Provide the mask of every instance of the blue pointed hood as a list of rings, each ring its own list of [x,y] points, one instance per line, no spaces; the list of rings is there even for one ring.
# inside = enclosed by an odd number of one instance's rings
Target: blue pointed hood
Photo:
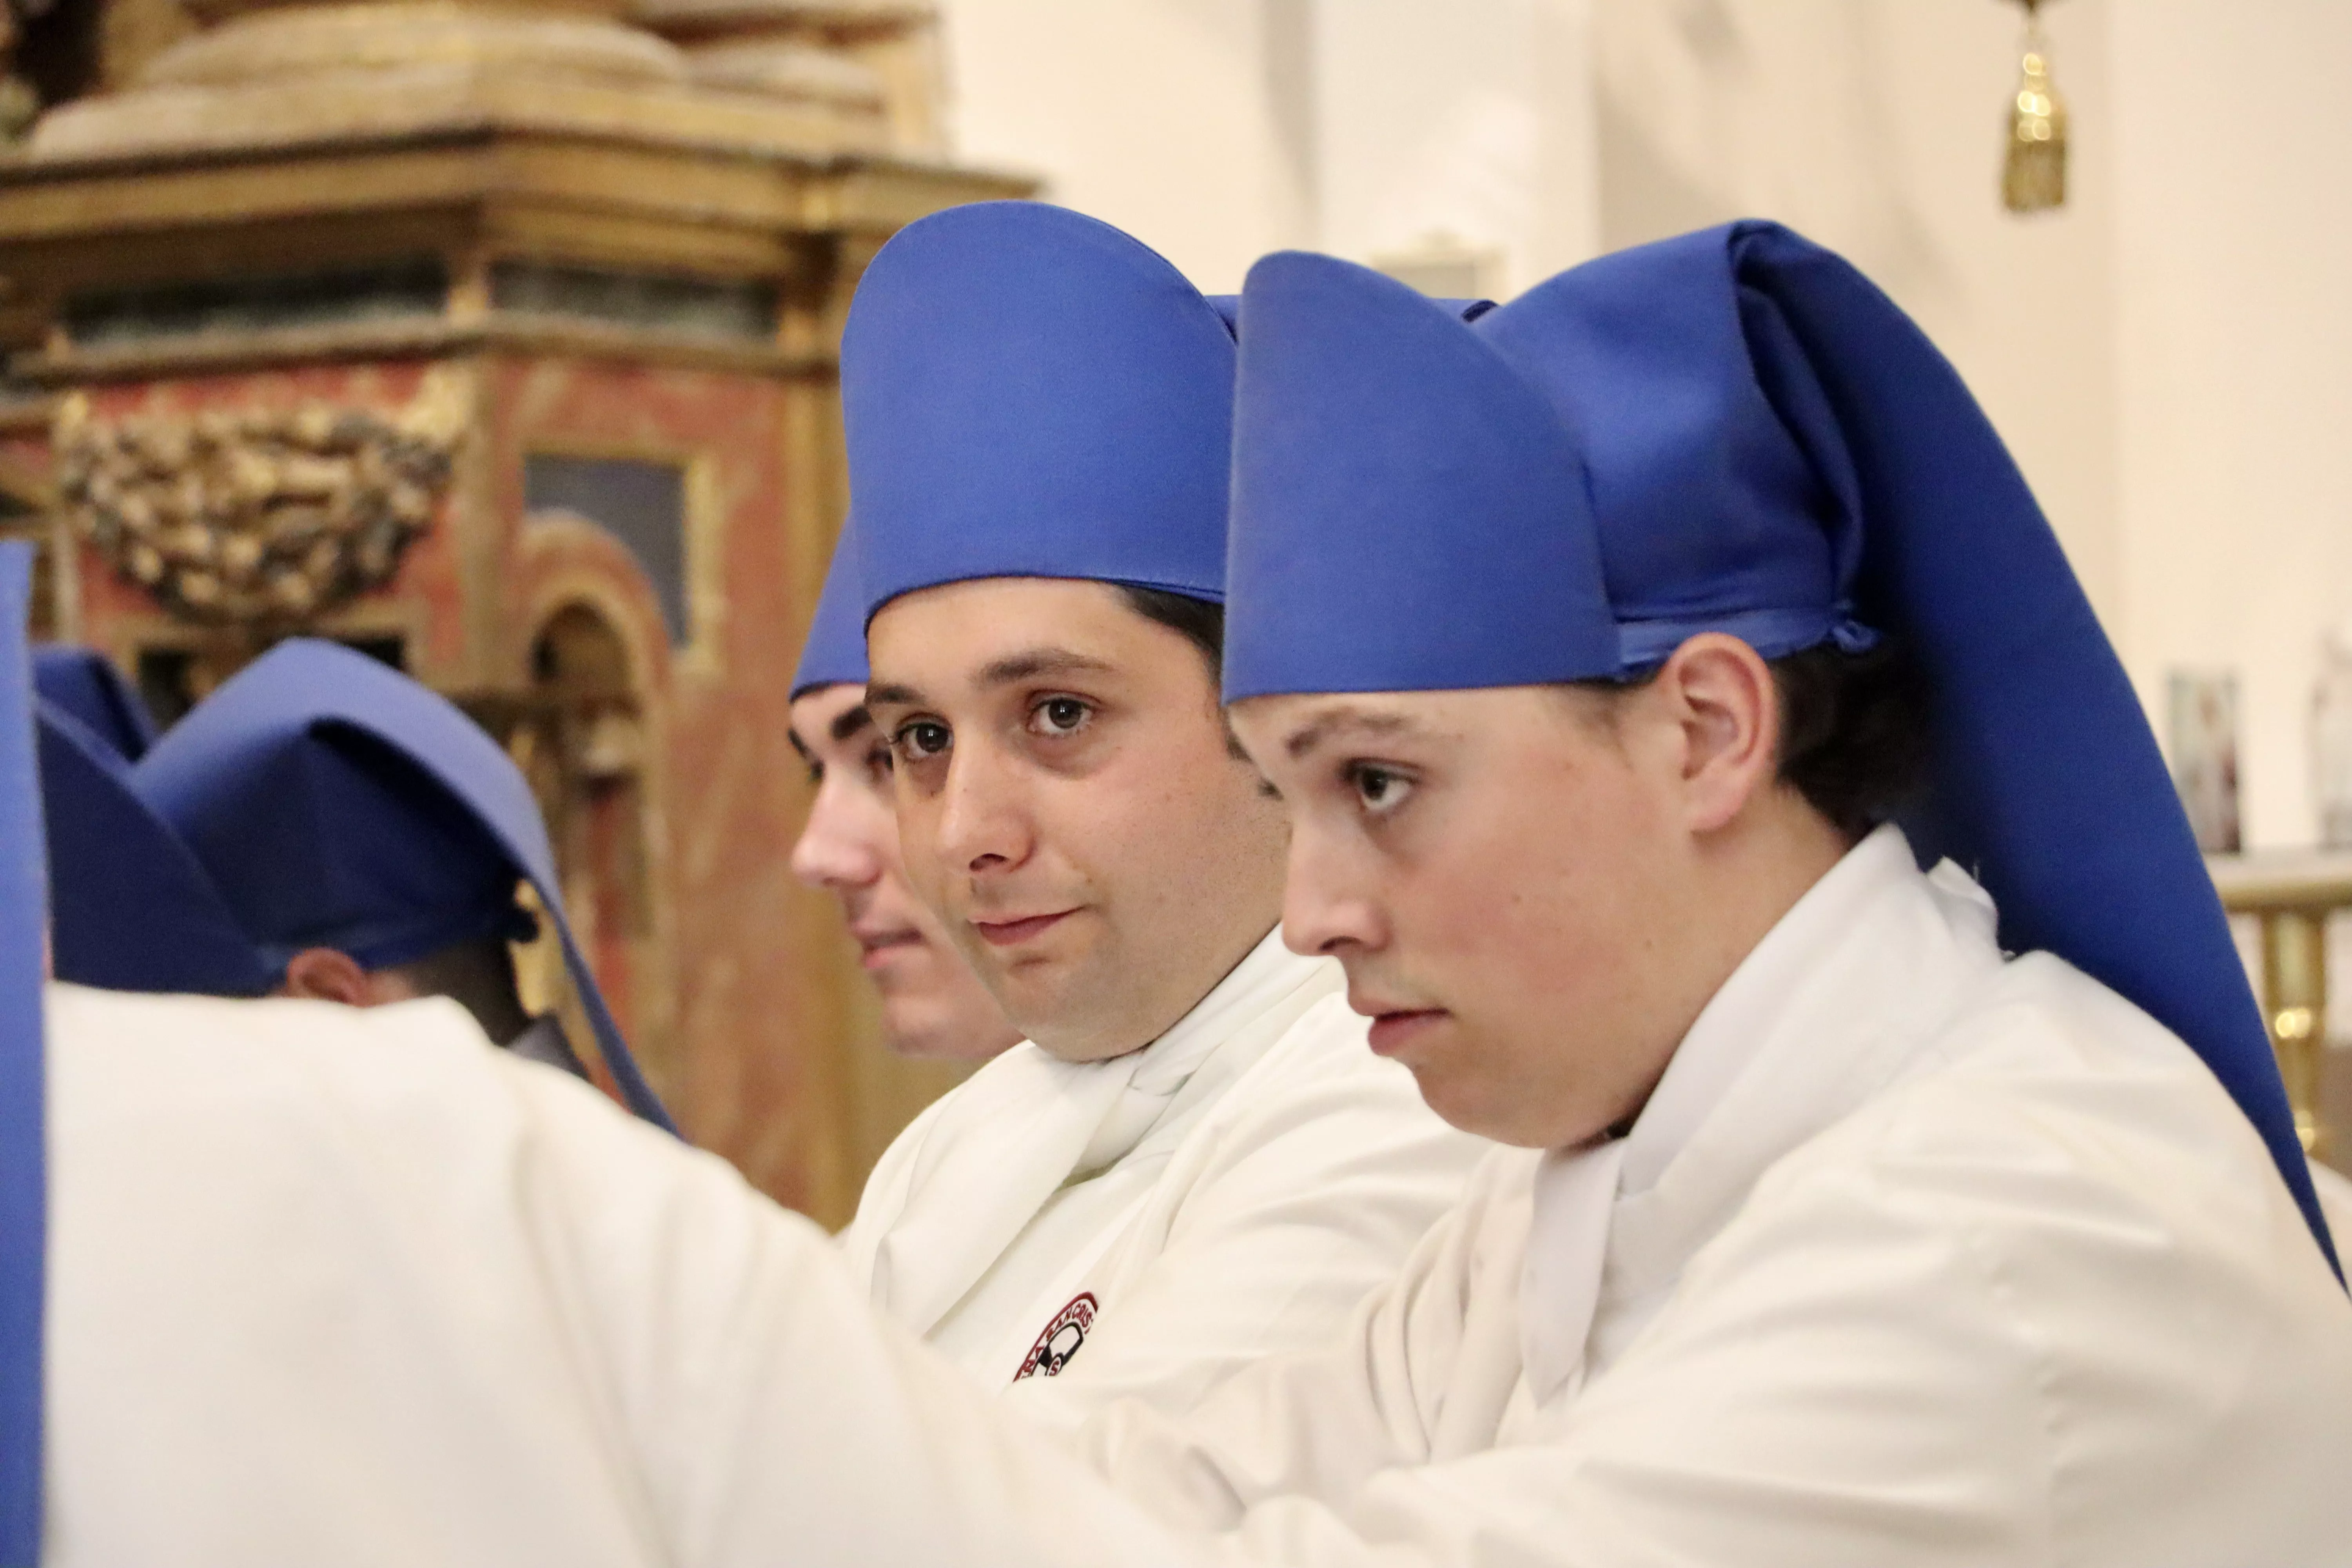
[[[1234,336],[1213,305],[1162,258],[1115,228],[1066,209],[1024,201],[957,206],[909,224],[878,251],[859,286],[843,335],[841,380],[864,621],[888,600],[928,586],[978,578],[1037,576],[1119,583],[1221,601],[1234,363]]]
[[[1998,902],[2005,948],[2054,952],[2145,1009],[2200,1054],[2262,1134],[2325,1252],[2334,1258],[2265,1030],[2210,882],[2136,694],[2021,473],[1958,374],[1902,310],[1844,260],[1777,225],[1748,221],[1613,255],[1563,274],[1460,331],[1508,363],[1583,458],[1580,485],[1561,471],[1556,435],[1514,437],[1526,456],[1486,453],[1465,464],[1464,399],[1500,418],[1515,395],[1467,390],[1461,346],[1425,345],[1426,391],[1400,370],[1398,343],[1367,343],[1315,365],[1291,347],[1342,330],[1277,320],[1342,309],[1295,287],[1298,258],[1271,258],[1253,271],[1243,312],[1235,589],[1228,627],[1230,697],[1309,687],[1285,681],[1387,603],[1430,608],[1390,620],[1388,635],[1414,647],[1374,654],[1397,689],[1507,684],[1522,651],[1559,647],[1563,613],[1586,585],[1517,590],[1511,576],[1563,570],[1547,535],[1527,521],[1490,529],[1484,519],[1546,512],[1533,498],[1493,495],[1519,480],[1559,518],[1589,507],[1617,640],[1613,674],[1637,676],[1698,631],[1729,632],[1770,658],[1825,644],[1856,651],[1888,633],[1917,660],[1928,683],[1935,763],[1928,798],[1904,821],[1920,855],[1967,866]],[[1240,562],[1286,552],[1351,584],[1319,595],[1303,571],[1282,591],[1257,592]],[[1346,502],[1373,500],[1362,475],[1401,462],[1399,517],[1360,535]],[[1390,545],[1419,523],[1478,541],[1445,563]],[[1358,374],[1379,379],[1397,410],[1362,408],[1326,384]],[[1398,458],[1399,428],[1417,422],[1454,436]],[[1319,447],[1319,461],[1261,462],[1258,454]],[[1429,613],[1449,601],[1472,633]],[[1507,464],[1503,479],[1469,469]]]
[[[844,523],[788,695],[794,700],[812,689],[844,684],[865,686],[869,679],[864,634],[865,610],[862,588],[858,581],[853,521]]]
[[[1459,302],[1431,300],[1379,272],[1328,258],[1292,252],[1265,258],[1250,272],[1243,312],[1229,565],[1233,599],[1225,631],[1224,690],[1228,701],[1279,692],[1429,689],[1535,684],[1613,676],[1619,647],[1577,446],[1545,398],[1463,323]]]
[[[331,642],[296,638],[281,643],[223,685],[161,739],[136,770],[140,793],[190,847],[267,957],[278,966],[308,945],[335,946],[371,969],[407,962],[461,941],[528,931],[514,899],[517,878],[529,882],[553,920],[570,973],[604,1058],[633,1111],[667,1129],[670,1121],[631,1056],[565,918],[552,849],[530,788],[507,754],[464,713],[428,689],[373,659]]]
[[[52,966],[58,979],[112,990],[259,996],[275,984],[281,968],[263,959],[203,866],[139,795],[132,766],[71,713],[41,700],[37,714],[39,777],[46,810]]]

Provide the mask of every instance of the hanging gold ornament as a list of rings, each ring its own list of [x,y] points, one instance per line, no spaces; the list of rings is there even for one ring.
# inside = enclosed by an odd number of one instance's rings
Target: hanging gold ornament
[[[2021,0],[2027,16],[2020,81],[2011,102],[2002,182],[2003,205],[2011,212],[2027,213],[2060,207],[2064,204],[2067,139],[2067,110],[2050,80],[2047,49],[2038,20],[2041,0]]]

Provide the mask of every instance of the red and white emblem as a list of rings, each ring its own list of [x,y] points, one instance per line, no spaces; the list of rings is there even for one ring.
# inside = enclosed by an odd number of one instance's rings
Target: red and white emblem
[[[1013,1380],[1016,1382],[1034,1376],[1053,1376],[1061,1372],[1082,1346],[1099,1307],[1092,1293],[1081,1292],[1056,1313],[1038,1337]]]

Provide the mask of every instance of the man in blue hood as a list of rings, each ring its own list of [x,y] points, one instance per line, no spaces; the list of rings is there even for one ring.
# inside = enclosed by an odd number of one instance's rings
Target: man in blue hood
[[[340,645],[299,637],[283,642],[230,679],[163,736],[123,750],[124,726],[102,735],[75,692],[106,683],[56,679],[89,663],[45,651],[38,722],[47,813],[58,974],[64,979],[125,990],[244,995],[271,993],[363,1007],[441,994],[461,1003],[491,1038],[523,1057],[587,1077],[554,1016],[523,1009],[509,945],[536,929],[517,894],[527,882],[556,932],[613,1084],[633,1109],[667,1126],[667,1116],[638,1072],[563,918],[552,855],[536,803],[514,763],[464,712],[409,678]]]
[[[889,745],[867,708],[863,596],[856,582],[854,539],[845,532],[838,544],[793,678],[788,739],[808,769],[814,798],[791,858],[795,876],[835,895],[878,1002],[882,1037],[890,1049],[907,1057],[978,1064],[1001,1054],[1022,1038],[996,1001],[954,949],[940,919],[915,895],[908,880],[893,805]]]

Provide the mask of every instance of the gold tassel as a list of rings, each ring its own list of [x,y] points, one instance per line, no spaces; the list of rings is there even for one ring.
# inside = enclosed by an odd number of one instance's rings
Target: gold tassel
[[[2027,213],[2060,207],[2064,204],[2067,137],[2067,110],[2050,81],[2047,53],[2038,21],[2039,0],[2023,0],[2027,21],[2020,83],[2012,100],[2002,182],[2003,205],[2011,212]]]

